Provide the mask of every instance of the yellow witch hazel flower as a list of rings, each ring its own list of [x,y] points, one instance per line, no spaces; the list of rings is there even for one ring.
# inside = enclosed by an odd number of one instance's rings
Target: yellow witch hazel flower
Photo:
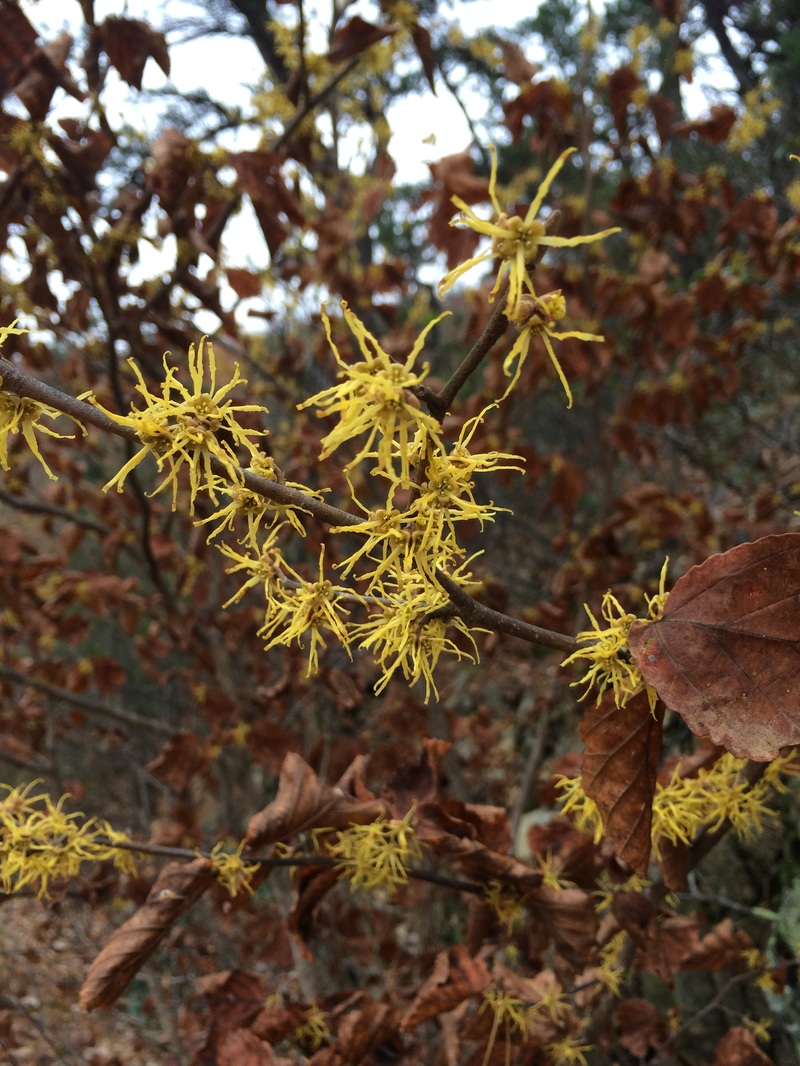
[[[15,893],[30,885],[36,885],[39,897],[46,897],[51,880],[76,877],[83,862],[102,862],[110,859],[125,872],[136,873],[136,866],[133,856],[115,845],[130,843],[129,838],[113,829],[107,822],[92,819],[85,821],[80,813],[66,813],[63,809],[65,795],[55,804],[47,794],[30,795],[37,782],[24,787],[0,786],[7,793],[0,801],[0,890],[6,893]]]
[[[518,339],[504,360],[504,372],[512,378],[505,395],[511,391],[518,380],[532,338],[537,335],[542,340],[566,394],[568,408],[572,408],[573,398],[569,384],[553,348],[552,339],[561,340],[572,338],[590,342],[603,342],[604,336],[580,331],[557,332],[553,328],[555,324],[566,316],[566,303],[561,290],[556,290],[539,297],[524,293],[519,302],[519,316],[515,321],[520,331]]]
[[[449,605],[449,597],[437,586],[433,586],[424,574],[414,571],[396,572],[380,583],[371,605],[369,621],[352,627],[350,633],[352,639],[363,638],[358,647],[372,650],[383,672],[375,688],[376,695],[383,691],[398,668],[411,685],[420,678],[425,681],[425,701],[430,699],[431,691],[438,700],[433,673],[440,657],[444,652],[475,663],[478,659],[478,649],[473,634],[487,630],[469,628],[459,616],[439,616],[436,611]],[[462,633],[472,646],[472,651],[463,650],[446,634],[450,625]],[[460,572],[465,564],[449,576],[460,584],[470,587],[469,575]]]
[[[345,577],[364,557],[378,564],[367,574],[359,574],[359,580],[380,581],[382,575],[396,567],[404,571],[416,569],[427,577],[434,588],[438,588],[435,570],[447,569],[464,557],[464,550],[457,544],[454,523],[475,520],[482,526],[501,510],[492,503],[478,503],[474,497],[474,474],[504,469],[524,472],[522,457],[501,452],[471,453],[468,445],[492,404],[478,415],[465,422],[456,441],[447,454],[441,446],[431,447],[429,440],[415,441],[408,460],[419,472],[414,487],[418,494],[404,511],[390,506],[369,513],[367,519],[358,526],[335,527],[332,532],[359,533],[367,539],[342,565]]]
[[[57,480],[57,476],[53,473],[41,453],[35,432],[59,439],[72,439],[72,435],[61,434],[39,422],[42,417],[53,419],[61,417],[62,413],[44,404],[26,397],[20,397],[2,391],[2,376],[0,376],[0,465],[5,471],[9,470],[8,444],[10,435],[20,433],[30,449],[50,479]],[[9,336],[18,336],[28,333],[28,330],[16,327],[19,320],[14,320],[10,326],[0,327],[0,347]],[[78,423],[84,434],[86,429]]]
[[[0,465],[6,472],[10,469],[8,455],[8,440],[10,435],[20,433],[49,478],[53,481],[57,479],[42,455],[36,436],[36,432],[60,439],[72,439],[72,435],[61,434],[40,422],[41,417],[56,418],[61,416],[61,412],[28,398],[22,398],[1,391],[2,381],[0,376]]]
[[[422,846],[415,836],[415,813],[413,808],[401,819],[382,818],[364,825],[353,824],[348,829],[338,832],[335,842],[328,847],[328,853],[339,860],[351,883],[351,889],[383,890],[390,894],[398,887],[407,883],[409,867],[422,858]]]
[[[251,882],[252,878],[259,868],[259,864],[246,862],[242,857],[242,853],[248,841],[242,840],[233,852],[227,849],[222,841],[213,847],[210,857],[217,880],[226,888],[233,898],[242,891],[252,893],[253,889]]]
[[[584,658],[590,664],[587,671],[574,685],[586,684],[587,688],[580,698],[584,700],[593,687],[597,688],[597,704],[607,689],[612,689],[617,707],[624,706],[633,695],[646,688],[651,711],[655,709],[657,692],[646,684],[636,664],[630,660],[627,645],[628,632],[634,621],[654,622],[661,617],[667,595],[664,589],[668,562],[667,557],[661,570],[659,591],[655,596],[647,597],[648,617],[641,619],[624,609],[610,591],[604,596],[601,611],[606,627],[600,625],[588,606],[584,605],[594,628],[581,632],[576,636],[579,642],[589,646],[580,648],[561,662],[562,668]]]
[[[349,365],[342,357],[332,338],[330,320],[323,309],[322,316],[329,344],[340,367],[340,382],[298,405],[298,409],[316,405],[319,417],[339,415],[338,425],[324,437],[320,459],[325,459],[345,442],[366,433],[367,439],[356,457],[345,468],[351,468],[366,458],[377,458],[374,471],[407,488],[411,483],[409,452],[416,434],[422,432],[433,442],[440,443],[440,426],[437,420],[422,411],[411,389],[421,384],[428,373],[427,363],[419,373],[414,368],[428,332],[445,316],[441,315],[429,323],[421,333],[404,363],[394,362],[343,300],[341,304],[346,323],[356,339],[364,360]]]
[[[466,261],[448,273],[438,286],[439,296],[447,292],[460,277],[478,264],[499,258],[501,265],[490,296],[496,294],[505,276],[509,276],[509,288],[505,314],[511,321],[518,321],[521,311],[521,299],[525,290],[535,297],[534,287],[530,275],[541,247],[569,247],[592,243],[618,232],[617,226],[592,234],[567,238],[547,234],[545,224],[537,218],[543,201],[553,182],[567,160],[577,149],[571,148],[563,152],[550,169],[539,187],[524,218],[516,215],[510,217],[501,210],[496,193],[497,167],[497,154],[494,146],[490,146],[492,161],[489,189],[489,194],[496,216],[494,220],[482,220],[460,197],[453,197],[452,202],[463,212],[450,225],[464,225],[478,233],[492,238],[492,244],[488,250]]]
[[[794,751],[772,762],[759,780],[751,784],[744,775],[746,761],[726,752],[712,765],[685,777],[679,764],[675,767],[668,782],[656,784],[652,805],[651,835],[655,858],[661,858],[661,844],[666,841],[674,845],[690,845],[700,831],[715,831],[728,822],[739,838],[749,839],[758,835],[778,816],[773,804],[773,792],[784,792],[788,789],[783,778],[800,773],[800,765]],[[586,832],[593,832],[596,844],[603,838],[602,820],[596,803],[584,792],[581,776],[569,778],[561,776],[555,784],[563,794],[561,812],[570,817],[576,826]],[[636,891],[638,886],[630,885],[627,890]]]
[[[115,486],[121,493],[127,476],[149,454],[155,458],[159,472],[167,464],[170,472],[153,494],[159,492],[168,485],[172,485],[172,510],[177,508],[177,475],[182,466],[188,466],[190,478],[190,513],[194,514],[194,502],[198,492],[205,489],[216,503],[217,480],[212,469],[212,459],[218,460],[235,483],[241,480],[237,457],[232,446],[217,435],[222,431],[238,446],[250,451],[254,448],[250,437],[263,436],[265,432],[245,429],[238,424],[237,415],[241,412],[267,412],[262,405],[234,405],[227,395],[238,385],[246,383],[235,364],[233,377],[227,384],[216,387],[216,360],[212,344],[204,336],[197,346],[191,344],[188,354],[191,391],[176,376],[176,369],[167,363],[168,352],[164,357],[165,376],[160,386],[161,396],[151,392],[134,360],[127,360],[137,379],[136,391],[144,398],[144,410],[133,408],[130,414],[122,416],[107,410],[92,396],[90,401],[118,424],[134,428],[143,446],[104,487],[104,492]]]
[[[283,561],[283,568],[290,572],[294,580],[283,585],[282,601],[274,614],[268,599],[267,618],[258,635],[266,639],[265,651],[279,645],[287,646],[296,641],[301,648],[304,636],[310,636],[309,658],[307,673],[309,677],[318,672],[319,666],[318,657],[320,649],[326,647],[323,631],[330,631],[349,654],[350,635],[344,619],[350,614],[345,605],[361,598],[347,588],[335,585],[324,577],[324,545],[319,556],[319,575],[317,581],[305,581]]]
[[[230,502],[203,519],[195,521],[195,525],[204,525],[214,522],[218,522],[207,537],[208,544],[224,530],[233,531],[238,518],[246,520],[248,530],[238,542],[257,548],[259,535],[262,525],[268,529],[287,521],[299,535],[306,536],[306,531],[297,512],[302,509],[292,505],[278,504],[241,485],[232,485],[228,487],[217,487],[222,495],[230,498]],[[322,499],[322,493],[302,484],[285,480],[282,472],[273,459],[253,449],[247,469],[260,476],[297,490],[313,498]]]

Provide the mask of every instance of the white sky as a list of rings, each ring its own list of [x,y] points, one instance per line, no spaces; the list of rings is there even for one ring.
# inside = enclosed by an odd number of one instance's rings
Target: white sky
[[[263,73],[263,61],[249,38],[215,37],[173,46],[170,51],[171,75],[167,80],[153,60],[148,60],[143,79],[144,89],[159,89],[170,83],[180,91],[191,91],[202,85],[217,99],[246,108],[251,95],[250,89]],[[425,94],[423,107],[413,97],[403,101],[392,111],[390,120],[395,133],[389,150],[398,166],[397,181],[419,181],[429,176],[427,163],[468,147],[471,137],[464,116],[445,86],[438,84],[436,97],[431,95],[421,74],[421,89]],[[156,28],[160,27],[167,9],[171,19],[196,17],[198,5],[190,0],[168,0],[160,3],[153,0],[130,0],[123,4],[109,0],[94,0],[95,18],[98,23],[110,14],[143,19]],[[76,32],[82,21],[78,0],[23,0],[23,6],[34,25],[42,28],[43,38],[49,39],[64,29]],[[488,25],[500,31],[520,18],[520,8],[514,4],[502,4],[495,0],[471,0],[460,10],[460,23],[466,34]],[[323,24],[329,20],[329,2],[306,4],[309,27],[315,23],[314,11],[321,10]],[[359,13],[366,18],[375,17],[367,4],[354,3],[347,11],[348,19]],[[123,86],[118,95],[117,109],[129,108],[131,97]],[[533,14],[542,0],[532,0],[525,14]],[[116,107],[106,99],[106,106],[112,115]],[[61,106],[66,110],[73,106],[66,100]]]

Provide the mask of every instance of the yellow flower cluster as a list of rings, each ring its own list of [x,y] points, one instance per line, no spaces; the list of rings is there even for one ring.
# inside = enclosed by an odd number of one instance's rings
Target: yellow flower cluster
[[[251,878],[259,870],[259,863],[249,863],[242,859],[242,852],[247,842],[243,840],[233,852],[227,850],[222,841],[213,847],[210,857],[217,880],[234,898],[240,891],[252,892]]]
[[[693,777],[682,776],[679,763],[666,786],[657,783],[653,800],[651,836],[655,855],[659,857],[659,846],[662,842],[689,845],[702,830],[714,831],[728,821],[738,837],[749,838],[759,834],[776,815],[770,804],[772,793],[786,791],[785,776],[800,773],[800,765],[792,752],[772,761],[754,784],[750,784],[741,774],[747,762],[726,752],[710,768],[702,769]],[[564,795],[562,813],[569,814],[579,829],[594,833],[596,843],[603,837],[602,820],[596,803],[584,793],[580,777],[560,777],[556,785]]]
[[[423,382],[429,368],[416,366],[426,336],[438,318],[425,327],[404,362],[395,362],[343,302],[344,319],[356,341],[362,360],[346,362],[333,340],[330,320],[323,316],[328,338],[339,367],[339,382],[299,405],[317,407],[321,416],[336,415],[338,423],[324,438],[321,460],[352,439],[361,438],[356,455],[344,469],[366,460],[374,463],[372,472],[387,481],[386,505],[368,513],[361,524],[333,528],[331,532],[365,538],[340,566],[343,579],[350,576],[359,584],[358,595],[329,584],[309,590],[318,616],[346,647],[353,642],[372,652],[382,669],[378,693],[398,670],[411,683],[423,679],[427,698],[436,691],[432,673],[442,652],[475,661],[477,650],[473,635],[461,619],[447,611],[449,599],[437,581],[436,570],[444,571],[465,589],[474,588],[456,533],[459,523],[492,521],[498,509],[492,502],[478,504],[474,495],[474,475],[501,469],[521,470],[519,457],[498,452],[472,453],[470,443],[486,412],[465,422],[455,443],[448,449],[442,440],[440,422],[422,411],[413,390]],[[351,625],[343,620],[347,613],[323,619],[321,597],[328,613],[343,599],[365,605],[367,621]],[[286,612],[281,620],[268,619],[264,629],[278,642],[277,627],[290,619]],[[446,635],[451,626],[465,637],[466,649]],[[400,492],[410,497],[402,508],[395,503]],[[273,566],[272,594],[283,595],[275,585]]]
[[[337,833],[335,841],[327,846],[327,853],[339,860],[338,865],[348,877],[353,891],[358,889],[375,890],[381,889],[391,895],[398,887],[407,883],[409,867],[422,858],[422,846],[414,834],[415,816],[413,808],[401,819],[380,819],[365,825],[352,825],[347,829]]]
[[[136,873],[136,865],[131,853],[116,846],[121,843],[130,843],[129,838],[113,829],[107,822],[94,819],[84,821],[81,813],[65,813],[62,808],[67,797],[62,797],[55,805],[47,794],[30,795],[36,781],[25,787],[0,786],[7,794],[0,801],[0,889],[6,893],[15,893],[30,885],[36,886],[39,897],[47,897],[50,883],[55,879],[76,877],[83,863],[112,860],[119,869],[132,874]]]
[[[490,297],[497,293],[504,279],[508,277],[508,294],[504,310],[506,317],[520,328],[520,337],[505,362],[504,370],[510,375],[514,364],[513,378],[508,391],[516,384],[532,337],[541,336],[567,396],[568,406],[572,406],[572,396],[564,374],[549,338],[563,339],[572,337],[583,340],[602,341],[602,336],[575,331],[553,332],[552,325],[566,315],[566,305],[559,290],[538,297],[531,276],[542,250],[549,247],[571,247],[593,243],[620,231],[616,226],[590,235],[580,235],[568,238],[548,234],[546,224],[537,217],[545,197],[557,175],[576,149],[568,149],[561,154],[543,179],[524,217],[508,214],[501,209],[497,196],[497,156],[495,148],[491,146],[492,165],[489,186],[489,195],[496,216],[491,220],[483,220],[458,196],[451,200],[462,212],[450,225],[463,225],[484,236],[490,237],[492,242],[488,249],[462,263],[447,274],[437,286],[440,296],[447,292],[459,278],[478,264],[499,258],[500,266]]]
[[[597,688],[597,704],[608,688],[613,692],[617,707],[623,706],[633,695],[646,688],[651,711],[655,708],[657,697],[655,690],[646,684],[636,664],[630,660],[627,648],[627,636],[634,621],[652,622],[661,617],[666,599],[665,584],[668,559],[666,559],[661,571],[658,594],[646,598],[648,615],[642,619],[624,609],[609,590],[604,597],[600,613],[607,625],[602,627],[586,604],[585,609],[594,627],[577,635],[578,642],[589,645],[575,651],[562,662],[563,667],[583,659],[590,663],[588,670],[574,685],[587,685],[581,699],[585,699],[593,687]]]
[[[307,1048],[313,1052],[318,1050],[332,1039],[332,1035],[325,1019],[324,1013],[315,1003],[306,1012],[303,1024],[296,1028],[292,1038],[302,1046]]]
[[[747,91],[744,96],[744,111],[739,117],[728,138],[727,145],[733,151],[743,151],[766,132],[769,120],[782,106],[780,99],[776,97],[769,82],[764,81],[754,88]]]
[[[347,605],[361,600],[350,589],[334,585],[324,577],[324,545],[320,552],[317,581],[306,581],[283,557],[277,541],[286,522],[271,527],[266,540],[257,548],[258,556],[242,555],[228,545],[221,545],[220,551],[234,562],[228,573],[244,571],[249,577],[237,592],[224,606],[240,600],[248,588],[263,587],[266,605],[263,624],[257,634],[266,640],[265,650],[278,646],[288,646],[296,641],[302,648],[305,635],[310,637],[308,676],[317,672],[319,651],[327,645],[322,631],[331,631],[348,653],[351,636],[346,627],[345,620],[349,613]]]
[[[411,482],[409,463],[413,444],[419,449],[428,444],[441,445],[440,428],[437,420],[421,411],[419,403],[411,390],[422,383],[428,372],[427,364],[418,372],[414,368],[428,332],[445,316],[440,316],[429,323],[421,333],[404,363],[397,363],[381,348],[379,343],[342,300],[343,314],[364,358],[358,362],[349,364],[342,357],[332,337],[330,320],[324,310],[322,316],[328,340],[340,369],[339,383],[313,396],[297,407],[301,409],[317,406],[319,418],[338,414],[338,424],[324,439],[320,460],[326,459],[346,441],[365,435],[367,439],[345,469],[350,469],[367,458],[377,460],[371,473],[383,475],[393,484],[408,488]]]
[[[212,468],[212,459],[222,464],[232,482],[241,482],[238,456],[226,437],[250,454],[258,453],[251,438],[265,435],[262,431],[248,430],[238,425],[237,414],[244,412],[267,412],[261,405],[234,405],[227,395],[239,384],[246,384],[236,363],[233,376],[227,384],[216,387],[216,362],[213,345],[203,337],[197,346],[189,346],[188,361],[191,390],[182,383],[164,355],[165,376],[160,385],[160,395],[150,391],[137,365],[132,359],[128,361],[137,380],[136,389],[144,400],[144,410],[133,409],[129,415],[120,415],[106,409],[92,395],[88,399],[116,423],[134,429],[142,446],[104,488],[104,492],[115,486],[121,493],[127,475],[149,455],[153,456],[160,472],[167,464],[169,473],[155,491],[159,492],[169,484],[172,488],[172,509],[177,508],[178,472],[184,465],[189,469],[190,491],[190,513],[194,514],[194,502],[199,491],[206,491],[215,502],[218,479]]]

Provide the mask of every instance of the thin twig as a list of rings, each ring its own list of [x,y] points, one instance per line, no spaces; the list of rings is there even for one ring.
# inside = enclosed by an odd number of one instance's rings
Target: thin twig
[[[425,385],[419,386],[412,390],[419,400],[425,403],[432,415],[441,421],[449,410],[455,397],[495,344],[504,334],[509,324],[505,312],[505,306],[508,281],[496,296],[496,304],[480,336],[443,388],[438,392]]]
[[[0,358],[0,380],[5,391],[36,400],[60,411],[82,424],[90,424],[141,446],[142,443],[134,427],[119,424],[96,407],[62,392],[36,379],[7,360]],[[320,520],[332,525],[358,525],[363,519],[289,487],[237,467],[237,472],[242,484],[255,493],[281,505],[294,506],[310,513]],[[229,473],[223,465],[212,459],[212,468],[219,474]]]
[[[12,1010],[24,1016],[30,1024],[58,1056],[58,1061],[71,1063],[75,1066],[85,1066],[85,1059],[77,1054],[65,1044],[51,1035],[47,1029],[42,1025],[20,999],[9,993],[0,994],[0,1009]]]
[[[40,501],[29,500],[23,497],[12,494],[0,489],[0,501],[17,510],[29,513],[42,514],[70,522],[103,536],[109,533],[108,527],[79,515],[64,508]]]
[[[245,855],[244,861],[257,864],[266,868],[330,868],[341,867],[344,873],[348,867],[343,866],[341,859],[331,855],[317,854],[315,855],[261,856]],[[195,849],[140,843],[133,841],[113,841],[100,837],[99,842],[108,846],[132,852],[188,861],[198,858],[211,858],[211,852],[201,849]],[[480,883],[453,878],[430,870],[412,866],[407,868],[408,878],[427,882],[458,891],[484,896],[486,892],[486,886]]]
[[[518,637],[530,643],[544,646],[571,653],[578,645],[574,637],[532,625],[514,617],[500,613],[477,602],[447,575],[437,569],[436,574],[438,582],[447,593],[459,616],[471,627],[485,627],[495,631]]]
[[[149,732],[165,736],[174,736],[176,728],[158,719],[118,709],[91,697],[79,695],[59,686],[32,676],[4,664],[0,664],[0,677],[5,677],[12,681],[38,690],[97,716],[104,717],[128,725],[146,728]]]

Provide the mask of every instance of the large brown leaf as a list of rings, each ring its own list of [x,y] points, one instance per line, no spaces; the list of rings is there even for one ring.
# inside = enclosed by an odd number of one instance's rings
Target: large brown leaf
[[[170,72],[170,61],[165,37],[142,20],[113,16],[109,16],[96,30],[102,47],[112,65],[126,83],[137,90],[141,90],[143,72],[148,58],[153,58],[167,77]]]
[[[37,41],[37,34],[22,11],[16,4],[4,3],[2,7],[2,20],[0,20],[0,98],[6,95],[20,80],[40,51]]]
[[[647,683],[654,687],[667,706],[679,713],[694,734],[708,737],[737,756],[765,762],[777,757],[780,748],[800,741],[800,534],[782,534],[742,545],[709,559],[682,576],[668,597],[662,619],[651,624],[634,623],[628,637],[629,648]]]
[[[596,946],[596,936],[598,921],[592,897],[588,892],[574,888],[555,888],[545,884],[528,893],[526,898],[533,921],[543,926],[548,936],[552,939],[557,950],[574,968],[580,969],[588,965],[589,959]]]
[[[646,874],[651,846],[652,801],[656,783],[664,708],[659,702],[655,718],[650,712],[647,695],[643,692],[631,698],[624,707],[618,709],[612,696],[608,693],[597,706],[588,707],[579,730],[586,746],[582,758],[581,769],[584,792],[598,805],[606,836],[613,845],[618,857],[642,876]]]
[[[386,805],[365,791],[358,781],[351,781],[347,771],[336,787],[323,783],[298,753],[288,752],[280,772],[277,796],[270,804],[251,818],[248,829],[247,838],[249,846],[254,849],[285,839],[297,832],[306,832],[319,827],[344,828],[352,824],[365,824],[376,820],[386,812]]]
[[[121,994],[179,917],[188,910],[215,880],[212,863],[208,859],[200,858],[187,863],[170,863],[162,870],[142,906],[117,930],[92,963],[80,991],[79,1004],[85,1010],[111,1006]]]

